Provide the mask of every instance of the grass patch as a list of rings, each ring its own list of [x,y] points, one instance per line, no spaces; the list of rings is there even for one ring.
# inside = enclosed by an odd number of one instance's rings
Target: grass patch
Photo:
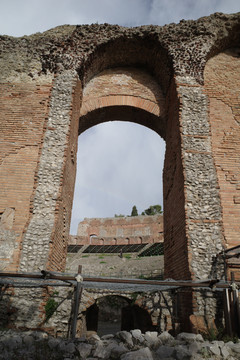
[[[107,262],[103,261],[100,261],[100,264],[105,264]]]
[[[58,303],[52,298],[49,298],[45,306],[46,321],[50,320],[49,319],[53,314],[57,308],[58,307]]]
[[[140,279],[147,279],[147,276],[146,276],[142,274],[141,274],[137,277]]]
[[[227,342],[231,341],[234,343],[238,343],[238,337],[235,333],[231,336],[226,334],[224,328],[221,328],[217,329],[213,327],[211,327],[207,329],[207,332],[201,334],[203,335],[204,340],[211,341],[222,341]]]

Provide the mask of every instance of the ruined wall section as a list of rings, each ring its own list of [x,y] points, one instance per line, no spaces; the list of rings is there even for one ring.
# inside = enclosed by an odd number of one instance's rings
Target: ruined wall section
[[[194,84],[189,84],[185,85],[180,83],[178,89],[181,101],[181,110],[180,114],[181,118],[183,163],[185,179],[186,215],[186,230],[187,230],[190,268],[193,278],[198,279],[221,277],[223,276],[223,269],[221,265],[216,263],[216,255],[222,251],[223,246],[221,206],[218,188],[218,184],[212,150],[210,144],[211,138],[209,121],[208,116],[208,100],[201,87]]]
[[[210,118],[212,138],[212,144],[220,188],[221,199],[223,206],[223,213],[224,233],[227,247],[235,246],[239,244],[239,239],[240,225],[239,221],[240,213],[240,173],[239,169],[240,155],[240,108],[239,103],[240,91],[239,87],[240,79],[240,48],[234,48],[221,53],[209,60],[205,69],[205,90],[209,97],[210,107]]]
[[[145,243],[163,242],[163,215],[155,215],[153,216],[120,217],[112,218],[99,218],[85,219],[79,223],[78,228],[77,236],[71,236],[70,239],[69,244],[76,245],[87,244],[102,245],[115,245]]]
[[[72,99],[73,81],[67,76],[77,72],[84,85],[96,74],[110,67],[123,66],[142,66],[151,70],[166,96],[174,72],[178,76],[179,92],[184,108],[193,109],[195,103],[193,97],[199,98],[203,106],[206,106],[202,91],[198,85],[203,83],[203,72],[205,64],[209,57],[227,47],[236,45],[239,40],[239,14],[228,15],[220,14],[215,14],[195,21],[182,21],[179,25],[171,24],[163,27],[153,26],[144,26],[132,29],[105,24],[101,25],[96,24],[89,26],[66,26],[56,28],[44,33],[18,39],[3,36],[0,40],[0,47],[3,54],[1,65],[3,70],[2,83],[12,81],[27,78],[32,85],[37,86],[39,77],[44,81],[40,84],[52,84],[53,74],[57,74],[51,99],[51,111],[54,107],[54,130],[47,129],[42,148],[42,153],[51,147],[50,132],[55,136],[59,144],[57,128],[62,129],[65,140],[69,130],[69,121],[62,121],[60,110],[57,106],[57,101],[65,107],[62,80],[65,76],[65,87],[69,86],[67,93],[67,107],[70,112]],[[56,181],[47,163],[47,158],[52,159],[50,150],[44,161],[40,160],[37,175],[32,183],[33,203],[33,217],[28,210],[27,218],[31,218],[25,237],[24,253],[22,269],[26,270],[27,251],[32,258],[27,268],[32,270],[46,263],[49,252],[49,244],[52,240],[52,235],[55,230],[56,220],[59,214],[57,209],[59,197],[62,192],[62,185],[60,180]],[[207,217],[213,223],[220,220],[212,215],[209,209],[204,210],[205,221],[199,211],[196,204],[196,216],[191,219],[193,213],[191,199],[192,173],[194,161],[199,161],[204,167],[202,176],[206,177],[207,170],[204,161],[208,162],[212,178],[212,157],[207,154],[187,154],[186,147],[181,155],[183,160],[186,202],[184,206],[186,211],[186,220],[192,219],[186,226],[186,233],[189,247],[193,244],[194,233],[214,232],[214,236],[218,237],[220,229],[219,225],[210,229]],[[61,144],[59,153],[54,150],[54,157],[53,166],[57,165],[56,178],[61,179],[64,173],[64,158],[67,152],[68,140]],[[185,119],[181,125],[187,129],[186,138],[190,130],[187,123],[192,119],[183,112]],[[197,276],[209,276],[206,271],[196,265]],[[36,263],[33,257],[33,253],[38,255],[39,246],[43,251]],[[52,200],[44,202],[40,194],[43,190],[43,194],[47,194]],[[204,199],[201,203],[204,207],[206,198],[204,192],[200,190],[199,197]],[[36,243],[32,243],[33,247],[27,250],[27,243],[31,244],[32,238]],[[45,189],[38,187],[37,182],[46,185]],[[217,251],[218,241],[208,250],[213,248]],[[16,194],[16,198],[21,197],[20,190]],[[216,192],[214,208],[218,201]],[[199,224],[195,230],[190,225]],[[212,186],[217,185],[214,176]],[[34,227],[32,220],[34,216],[36,221]],[[24,119],[23,111],[19,118]],[[52,113],[48,120],[52,122]],[[26,222],[22,222],[21,227],[25,226]],[[37,198],[41,204],[39,209]],[[209,187],[210,183],[206,178]],[[191,271],[195,271],[192,266]],[[45,109],[43,105],[43,114]]]
[[[184,184],[184,179],[181,152],[181,141],[179,125],[179,102],[175,88],[174,81],[168,93],[167,100],[168,117],[166,135],[166,150],[163,174],[164,215],[164,272],[165,278],[184,279],[188,279],[192,276],[189,271],[188,250],[188,245],[186,240],[185,219],[185,207]]]
[[[69,238],[71,218],[73,198],[73,191],[75,183],[76,169],[76,158],[78,139],[79,116],[81,103],[82,91],[81,82],[77,80],[72,89],[72,105],[70,110],[69,129],[66,138],[67,146],[65,149],[63,164],[63,175],[60,179],[60,188],[56,206],[55,229],[51,238],[49,254],[47,266],[48,270],[58,270],[62,271],[65,267],[67,248]]]
[[[36,270],[40,268],[46,268],[50,249],[60,250],[53,257],[54,261],[51,268],[61,270],[65,263],[62,259],[65,253],[66,244],[62,241],[59,249],[57,244],[59,237],[54,237],[56,216],[57,214],[61,220],[61,214],[58,213],[59,209],[59,202],[61,201],[62,187],[64,163],[68,141],[69,128],[71,124],[72,97],[76,84],[76,73],[71,71],[66,71],[56,77],[53,86],[49,114],[44,137],[44,141],[39,163],[37,183],[33,201],[33,213],[23,241],[21,263],[20,270],[25,271]],[[51,242],[55,239],[54,243]]]
[[[124,68],[120,68],[108,69],[102,72],[89,81],[88,85],[84,88],[83,97],[84,95],[83,104],[81,110],[81,115],[84,115],[88,112],[100,107],[123,104],[126,105],[134,104],[134,100],[137,100],[135,105],[146,110],[151,110],[151,112],[158,116],[163,116],[164,103],[164,99],[161,88],[154,78],[147,72],[141,69],[130,67],[126,67]],[[116,100],[111,105],[112,96]],[[132,99],[133,96],[136,99]]]
[[[239,244],[240,222],[239,224],[240,212],[240,173],[239,169],[240,157],[240,107],[239,103],[240,93],[239,87],[240,79],[240,47],[236,48],[231,48],[217,55],[209,60],[205,68],[205,91],[209,98],[209,114],[211,127],[212,145],[217,174],[220,190],[221,201],[225,244],[228,249]]]
[[[80,133],[92,126],[96,125],[100,122],[119,120],[135,122],[148,127],[157,132],[160,136],[165,137],[166,116],[165,107],[165,99],[161,88],[154,77],[143,68],[125,67],[119,67],[106,70],[98,74],[90,80],[84,89],[83,94],[83,101],[81,109],[80,125],[79,130]]]
[[[87,328],[86,327],[86,312],[89,307],[96,303],[98,299],[109,296],[118,296],[127,299],[132,306],[136,305],[148,312],[151,317],[152,323],[160,332],[174,328],[174,320],[175,322],[173,306],[175,298],[174,292],[170,290],[145,292],[124,291],[107,289],[103,289],[85,288],[83,291],[79,309],[77,329],[77,333],[79,337],[86,335]],[[60,290],[58,295],[53,295],[53,299],[60,304],[53,316],[49,319],[48,324],[49,328],[55,336],[66,336],[68,329],[68,318],[71,311],[71,304],[73,296],[69,290],[70,296],[66,297],[66,289],[59,288]]]
[[[45,33],[19,38],[14,38],[6,36],[1,37],[0,46],[1,55],[0,60],[0,113],[1,119],[0,123],[1,129],[0,152],[0,178],[1,182],[0,197],[0,212],[3,220],[11,210],[13,214],[12,221],[1,221],[0,230],[1,235],[0,248],[2,269],[13,271],[18,270],[21,253],[23,235],[28,226],[33,210],[33,200],[38,178],[38,168],[49,111],[49,107],[54,74],[44,67],[44,56],[52,52],[55,45],[62,41],[63,37],[67,38],[74,28],[66,26],[61,28],[60,32],[56,29]],[[35,234],[31,235],[30,246],[34,240]]]
[[[48,115],[49,100],[51,92],[51,77],[48,83],[32,83],[26,80],[21,82],[21,79],[14,79],[18,81],[13,84],[9,84],[7,78],[5,83],[1,84],[0,102],[1,122],[0,120],[1,131],[0,151],[1,155],[0,164],[0,180],[1,184],[0,195],[0,212],[4,215],[9,208],[13,210],[14,216],[11,226],[6,227],[3,223],[1,227],[0,254],[1,252],[2,269],[16,271],[19,263],[21,244],[24,230],[27,225],[32,208],[31,199],[34,189],[39,158],[41,150],[45,128],[45,122]],[[8,235],[11,230],[11,236]]]

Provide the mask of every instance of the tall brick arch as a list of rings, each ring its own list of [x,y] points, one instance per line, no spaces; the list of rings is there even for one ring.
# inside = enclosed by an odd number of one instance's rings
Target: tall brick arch
[[[151,75],[162,90],[164,109],[164,126],[159,129],[166,141],[166,158],[163,176],[164,184],[165,270],[167,277],[186,279],[204,279],[214,277],[223,277],[223,268],[217,256],[226,244],[235,243],[235,235],[230,233],[226,215],[229,205],[222,185],[231,183],[231,201],[238,206],[238,190],[234,170],[221,164],[221,152],[227,141],[235,142],[234,152],[238,151],[236,114],[233,127],[222,133],[223,143],[219,145],[214,139],[216,131],[213,107],[216,89],[211,88],[212,76],[207,73],[211,68],[211,58],[229,48],[239,47],[240,15],[214,14],[196,21],[182,21],[179,25],[171,24],[163,27],[145,26],[131,29],[106,24],[85,26],[63,26],[43,33],[17,39],[5,36],[0,39],[1,56],[0,63],[1,97],[0,101],[2,133],[1,150],[3,154],[1,166],[1,196],[0,211],[2,215],[1,228],[1,245],[4,255],[5,269],[35,271],[41,268],[64,270],[75,177],[77,142],[80,112],[84,90],[96,75],[115,67],[130,67],[142,69]],[[85,115],[85,127],[89,127],[90,114],[109,116],[117,110],[134,114],[145,119],[145,115],[149,116],[148,125],[161,117],[155,112],[152,99],[145,99],[140,105],[133,96],[128,98],[121,94],[121,105],[117,94],[113,94],[109,106],[102,106],[108,100],[103,96],[95,102]],[[232,90],[231,80],[223,91],[228,95]],[[238,112],[239,100],[237,96],[232,111]],[[14,220],[6,222],[7,214],[14,212]],[[228,151],[228,159],[235,155]],[[220,98],[222,109],[227,109]],[[224,172],[226,181],[221,179]]]
[[[82,104],[80,112],[79,129],[79,133],[92,126],[105,121],[121,120],[126,121],[132,121],[150,128],[157,132],[161,136],[165,139],[166,131],[166,122],[165,99],[161,88],[153,76],[141,68],[124,67],[118,68],[111,68],[99,73],[90,80],[84,88],[83,93]]]

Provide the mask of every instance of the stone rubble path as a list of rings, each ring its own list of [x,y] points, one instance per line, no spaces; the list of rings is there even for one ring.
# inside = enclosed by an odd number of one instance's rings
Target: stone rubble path
[[[106,360],[193,360],[200,360],[204,359],[215,360],[240,360],[240,338],[236,344],[231,341],[225,343],[222,341],[205,341],[201,334],[182,333],[178,334],[175,338],[165,331],[160,334],[156,332],[146,332],[144,335],[140,330],[136,329],[129,332],[125,331],[121,331],[114,335],[111,334],[100,337],[96,334],[92,334],[88,337],[84,337],[73,340],[61,338],[54,338],[43,332],[37,331],[19,332],[11,330],[0,331],[0,360],[44,360],[48,359],[55,360],[95,360],[99,359]]]

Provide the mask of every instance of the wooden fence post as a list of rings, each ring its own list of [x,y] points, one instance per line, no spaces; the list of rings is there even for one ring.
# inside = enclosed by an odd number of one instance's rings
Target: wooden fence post
[[[75,294],[74,307],[73,314],[72,325],[71,338],[74,339],[75,339],[76,335],[77,321],[78,314],[80,301],[81,299],[82,292],[82,288],[81,284],[83,280],[82,275],[81,277],[82,267],[80,264],[78,268],[78,273],[76,277],[77,284],[76,287]]]

